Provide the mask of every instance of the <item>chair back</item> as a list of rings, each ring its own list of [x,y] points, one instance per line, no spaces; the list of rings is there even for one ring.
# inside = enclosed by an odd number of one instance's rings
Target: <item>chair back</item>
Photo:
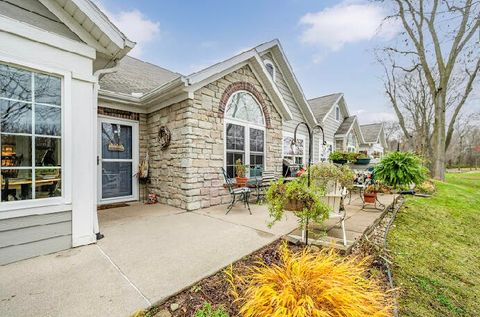
[[[276,181],[277,179],[277,178],[274,171],[263,171],[262,176],[261,182],[261,186],[269,186],[272,181]]]
[[[329,208],[330,206],[330,212],[336,213],[339,214],[340,212],[340,204],[342,197],[343,196],[339,195],[331,194],[333,195],[329,195],[321,196],[320,198]]]
[[[226,171],[222,166],[221,170],[222,169],[223,174],[227,188],[230,193],[232,193],[234,188],[234,185],[232,181],[228,176]]]

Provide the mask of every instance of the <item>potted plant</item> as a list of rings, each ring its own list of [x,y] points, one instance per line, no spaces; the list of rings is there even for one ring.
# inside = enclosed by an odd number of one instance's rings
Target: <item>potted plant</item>
[[[379,163],[375,167],[374,173],[376,179],[391,187],[395,190],[402,186],[409,186],[413,184],[417,185],[422,183],[426,180],[428,173],[428,169],[423,164],[423,160],[412,152],[392,152],[383,157]]]
[[[340,164],[345,164],[349,161],[348,160],[346,155],[347,153],[339,151],[334,151],[330,153],[329,158],[333,163]]]
[[[306,173],[292,181],[285,183],[282,177],[278,181],[272,182],[266,193],[266,199],[268,206],[268,210],[271,220],[269,226],[282,219],[286,211],[292,211],[298,219],[300,225],[303,230],[308,230],[306,224],[309,219],[317,223],[321,223],[328,218],[329,211],[329,207],[323,202],[321,198],[324,194],[322,189],[313,183],[308,188]]]
[[[366,187],[364,192],[363,194],[365,203],[375,203],[377,196],[378,191],[376,186],[372,184]]]
[[[355,163],[356,162],[358,157],[359,157],[360,153],[350,152],[345,152],[345,156],[348,161],[352,163]]]
[[[241,159],[237,159],[235,163],[236,177],[236,182],[237,186],[242,187],[244,187],[246,184],[248,180],[248,179],[246,176],[246,171],[248,166],[242,163]]]
[[[367,154],[363,153],[358,153],[358,156],[356,158],[355,164],[360,165],[367,165],[369,164],[371,160],[369,156]]]

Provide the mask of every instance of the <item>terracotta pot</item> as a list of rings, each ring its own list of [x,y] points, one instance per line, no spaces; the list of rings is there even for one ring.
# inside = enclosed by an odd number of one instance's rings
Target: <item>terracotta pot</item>
[[[367,203],[375,203],[376,197],[377,197],[377,193],[364,193],[364,201]]]
[[[246,177],[238,177],[237,175],[236,179],[236,183],[238,187],[245,187],[248,180],[248,178]]]

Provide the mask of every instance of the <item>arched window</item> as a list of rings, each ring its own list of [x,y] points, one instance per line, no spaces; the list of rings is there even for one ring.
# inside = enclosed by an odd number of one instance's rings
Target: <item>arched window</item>
[[[268,60],[265,60],[264,63],[265,66],[272,79],[275,79],[275,67],[272,61]]]
[[[235,165],[238,159],[242,164],[250,166],[246,176],[260,176],[265,164],[265,122],[263,113],[260,105],[253,95],[245,91],[238,91],[231,96],[226,106],[225,115],[226,164],[225,164],[228,176],[232,178],[236,176],[236,172]]]

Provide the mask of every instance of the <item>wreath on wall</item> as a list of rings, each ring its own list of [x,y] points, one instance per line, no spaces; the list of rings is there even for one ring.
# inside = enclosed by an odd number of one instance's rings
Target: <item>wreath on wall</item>
[[[167,126],[161,126],[158,133],[159,142],[162,150],[165,150],[170,145],[171,137],[171,133]]]

